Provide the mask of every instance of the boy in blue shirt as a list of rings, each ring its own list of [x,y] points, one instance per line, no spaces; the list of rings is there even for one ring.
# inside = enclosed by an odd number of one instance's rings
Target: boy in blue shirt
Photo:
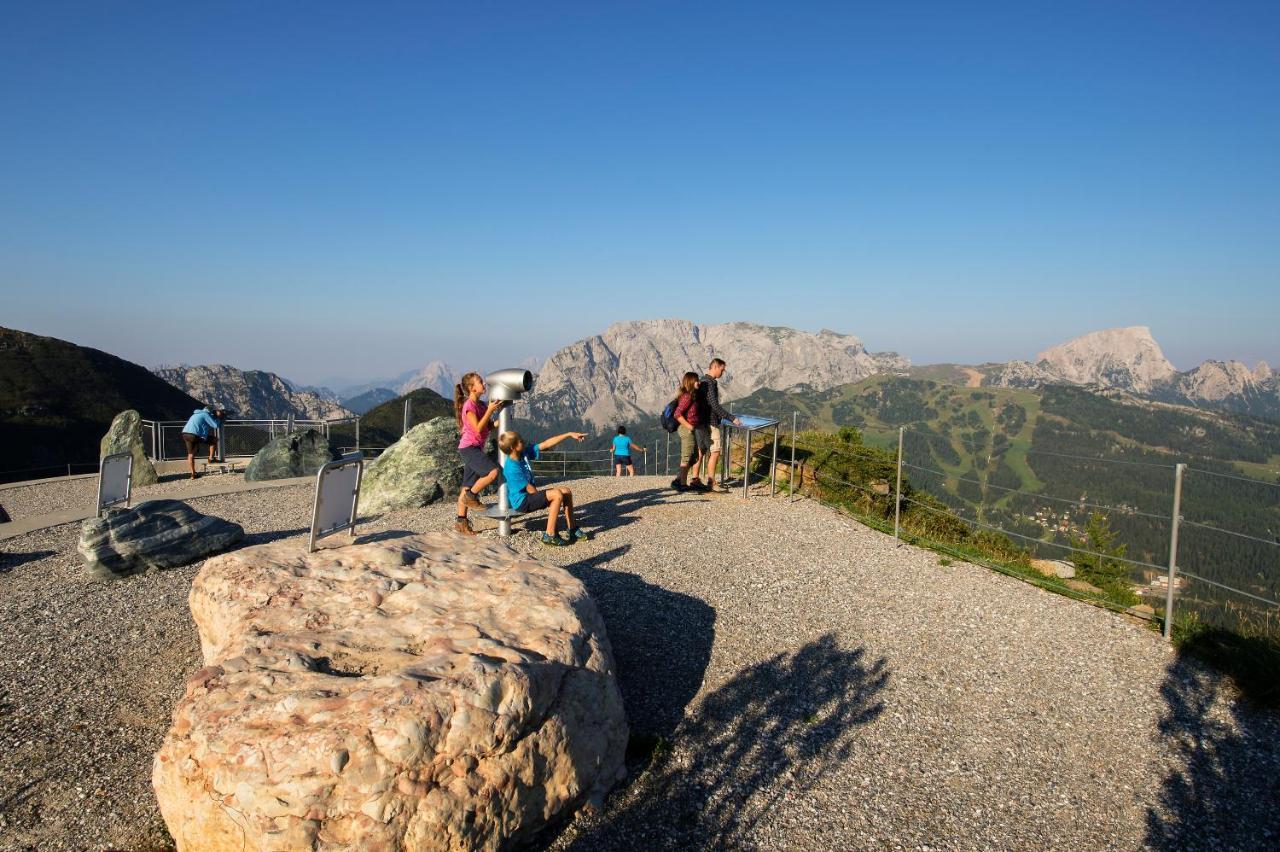
[[[564,546],[568,543],[557,534],[558,515],[563,511],[570,539],[586,539],[590,536],[573,522],[573,495],[568,487],[552,487],[540,492],[535,486],[535,478],[529,461],[539,459],[542,450],[551,448],[570,437],[581,442],[586,437],[585,433],[565,433],[545,440],[526,449],[523,439],[517,431],[506,431],[498,437],[498,449],[507,457],[503,464],[503,475],[507,486],[508,498],[511,508],[525,513],[548,509],[547,530],[541,535],[541,543],[552,546]]]
[[[615,470],[615,476],[622,476],[624,467],[630,476],[634,476],[635,472],[631,456],[632,447],[643,452],[646,448],[637,444],[629,437],[625,426],[619,426],[613,441],[613,463]]]

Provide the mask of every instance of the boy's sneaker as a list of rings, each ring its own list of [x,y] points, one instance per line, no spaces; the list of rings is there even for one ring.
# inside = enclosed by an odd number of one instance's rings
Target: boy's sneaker
[[[468,488],[463,489],[463,501],[465,505],[472,509],[483,510],[488,507]]]
[[[540,535],[540,540],[542,544],[550,546],[558,546],[560,547],[567,546],[568,543],[563,540],[558,534],[553,536],[549,535],[544,532]]]
[[[576,527],[568,531],[571,539],[581,540],[585,541],[591,538],[590,534],[580,527]]]

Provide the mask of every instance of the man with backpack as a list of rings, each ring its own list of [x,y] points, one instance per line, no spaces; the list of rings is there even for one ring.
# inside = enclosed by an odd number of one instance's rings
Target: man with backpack
[[[709,485],[709,490],[721,494],[728,490],[717,482],[715,473],[721,450],[721,424],[727,421],[735,425],[741,425],[741,421],[721,406],[717,379],[723,376],[727,366],[725,361],[717,357],[713,359],[698,385],[696,401],[699,424],[696,431],[699,445],[708,447],[705,480]]]

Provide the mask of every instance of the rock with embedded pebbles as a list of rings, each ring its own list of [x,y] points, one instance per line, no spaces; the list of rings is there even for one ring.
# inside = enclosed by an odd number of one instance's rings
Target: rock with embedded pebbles
[[[133,488],[158,483],[158,477],[154,466],[148,457],[142,435],[142,422],[140,414],[134,410],[125,410],[114,417],[106,435],[100,441],[100,459],[115,453],[129,453],[133,456],[132,477]]]
[[[264,481],[315,475],[323,465],[337,458],[325,437],[315,430],[299,430],[272,440],[254,455],[245,471],[244,478],[248,481]]]
[[[367,466],[363,474],[359,507],[362,512],[374,513],[417,508],[433,503],[456,491],[461,486],[462,470],[457,448],[460,434],[453,418],[439,417],[414,427]]]
[[[628,732],[603,623],[581,583],[564,570],[521,555],[504,545],[443,532],[306,553],[294,543],[252,547],[208,561],[193,583],[189,603],[199,631],[205,666],[190,679],[153,766],[153,784],[162,813],[179,850],[356,848],[365,849],[508,849],[587,801],[597,801],[622,776]]]
[[[242,526],[213,516],[203,515],[182,501],[163,499],[144,502],[130,508],[107,508],[103,517],[92,518],[83,522],[77,548],[92,573],[102,577],[126,576],[149,568],[164,569],[190,564],[240,541],[245,536]]]

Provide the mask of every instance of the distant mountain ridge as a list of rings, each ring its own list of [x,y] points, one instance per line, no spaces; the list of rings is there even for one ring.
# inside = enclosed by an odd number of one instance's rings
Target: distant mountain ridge
[[[153,373],[176,388],[206,403],[217,403],[235,412],[239,419],[284,419],[292,416],[299,419],[322,420],[349,417],[353,414],[334,399],[320,396],[317,392],[296,389],[291,383],[274,373],[258,370],[243,370],[225,364],[157,367]]]
[[[1168,361],[1147,327],[1138,326],[1099,331],[1081,336],[1041,352],[1034,363],[1020,360],[977,368],[985,373],[984,385],[1013,388],[1035,388],[1057,384],[1075,385],[1119,390],[1150,399],[1202,407],[1209,407],[1273,418],[1280,417],[1280,376],[1263,361],[1251,369],[1239,361],[1208,360],[1192,370],[1180,372]]]
[[[5,437],[0,443],[0,479],[6,471],[22,469],[27,473],[12,478],[35,478],[65,472],[65,466],[53,471],[39,469],[45,466],[80,465],[74,472],[96,469],[99,442],[116,414],[125,409],[136,409],[144,419],[184,420],[203,403],[155,376],[145,368],[99,350],[52,338],[0,327],[0,431]]]
[[[715,356],[728,362],[728,371],[719,384],[726,400],[763,388],[782,390],[803,384],[821,389],[860,380],[874,374],[907,370],[910,362],[894,353],[869,353],[857,337],[826,330],[814,334],[784,327],[741,323],[702,325],[679,319],[618,322],[604,331],[563,348],[548,358],[530,396],[515,409],[517,414],[547,423],[576,421],[602,426],[655,414],[672,398],[681,375],[689,369],[702,373]]]

